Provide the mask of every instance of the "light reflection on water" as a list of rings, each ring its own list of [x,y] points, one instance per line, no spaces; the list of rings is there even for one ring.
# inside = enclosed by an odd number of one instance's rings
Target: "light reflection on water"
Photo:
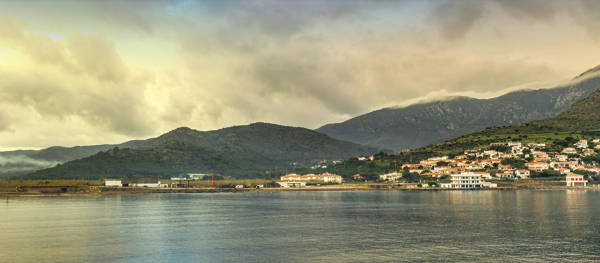
[[[600,191],[453,191],[431,192],[361,191],[357,192],[309,192],[113,195],[64,197],[26,197],[10,199],[8,203],[0,203],[0,262],[240,262],[299,262],[496,261],[600,261]]]

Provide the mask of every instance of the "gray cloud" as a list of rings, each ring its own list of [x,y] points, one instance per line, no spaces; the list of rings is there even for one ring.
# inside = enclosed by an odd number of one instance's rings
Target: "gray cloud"
[[[505,9],[508,13],[514,17],[522,19],[547,20],[554,17],[557,11],[558,5],[554,0],[493,0],[493,2],[499,5]]]
[[[445,1],[434,8],[432,16],[437,23],[441,34],[445,39],[454,40],[464,37],[467,32],[480,20],[483,15],[485,2],[477,0],[464,0],[462,1]]]
[[[0,115],[0,147],[17,147],[35,140],[44,142],[34,146],[50,146],[60,136],[66,144],[84,141],[98,143],[154,135],[181,125],[209,129],[258,121],[265,121],[314,128],[327,122],[340,121],[368,111],[425,97],[438,99],[444,96],[466,94],[474,96],[493,93],[523,83],[552,80],[576,74],[581,68],[592,66],[596,49],[582,38],[578,29],[585,28],[591,33],[598,30],[598,2],[576,0],[571,6],[562,1],[519,1],[501,0],[471,1],[286,1],[265,0],[261,1],[206,1],[62,2],[32,15],[11,16],[8,11],[0,11],[1,16],[13,19],[0,21],[0,56],[22,58],[18,63],[0,63],[0,106],[19,113],[17,117]],[[548,22],[556,23],[564,31],[554,32]],[[582,45],[569,51],[563,48],[574,43]],[[45,23],[53,19],[64,21],[49,26]],[[38,124],[51,133],[40,134]],[[80,134],[92,134],[87,138],[79,138]]]
[[[560,13],[567,15],[590,32],[590,37],[596,38],[597,33],[600,32],[600,18],[598,15],[600,11],[600,2],[595,0],[578,0],[568,1],[546,0],[461,0],[457,1],[451,0],[445,0],[438,3],[432,12],[431,16],[436,23],[440,33],[443,37],[449,40],[455,40],[463,38],[475,25],[490,15],[499,11],[503,11],[513,18],[523,20],[548,21],[553,19]]]

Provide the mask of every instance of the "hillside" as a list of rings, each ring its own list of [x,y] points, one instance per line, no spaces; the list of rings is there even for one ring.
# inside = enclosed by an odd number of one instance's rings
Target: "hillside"
[[[465,150],[474,149],[488,149],[501,150],[504,146],[492,146],[491,143],[505,143],[519,141],[525,144],[532,142],[545,144],[544,151],[559,152],[566,147],[573,147],[574,143],[583,138],[590,140],[600,138],[600,90],[572,105],[569,109],[555,117],[542,120],[533,121],[518,125],[491,128],[440,143],[402,152],[391,154],[378,154],[373,161],[353,158],[326,169],[312,170],[298,170],[297,173],[318,172],[330,172],[343,175],[346,179],[350,179],[352,175],[358,173],[371,180],[377,179],[378,175],[399,170],[399,165],[407,163],[416,163],[430,157],[447,155],[451,157],[463,154]]]
[[[566,86],[548,89],[516,91],[492,99],[478,99],[463,97],[458,97],[443,101],[439,101],[414,105],[402,108],[386,108],[359,116],[341,123],[328,124],[316,130],[334,138],[377,147],[386,147],[398,151],[405,149],[421,147],[433,143],[437,143],[491,127],[513,125],[535,120],[543,119],[555,116],[570,107],[573,103],[586,97],[600,88],[600,76],[596,75],[600,66],[589,70],[577,77],[575,83]]]
[[[418,151],[433,151],[449,153],[452,152],[459,152],[465,149],[488,144],[494,142],[517,140],[522,141],[542,142],[550,145],[557,144],[564,144],[565,138],[578,138],[591,135],[600,136],[600,90],[593,93],[589,96],[575,103],[567,110],[555,117],[546,119],[533,121],[517,125],[493,128],[467,135],[438,144],[431,145],[417,150]]]
[[[256,123],[250,125],[233,127],[212,131],[199,131],[188,128],[179,128],[153,139],[146,140],[135,149],[124,149],[116,148],[85,158],[73,161],[27,175],[26,178],[84,178],[88,179],[110,177],[154,176],[166,177],[183,173],[215,173],[236,177],[260,177],[269,176],[269,173],[294,168],[324,160],[340,160],[355,156],[376,153],[378,149],[338,140],[317,132],[303,128],[290,127],[264,123]]]
[[[134,148],[142,144],[144,141],[129,141],[121,144],[111,144],[84,146],[66,147],[55,146],[39,150],[21,150],[0,152],[0,176],[17,175],[29,173],[41,169],[52,167],[57,164],[66,162],[90,156],[102,151],[106,151],[115,147],[128,148]]]

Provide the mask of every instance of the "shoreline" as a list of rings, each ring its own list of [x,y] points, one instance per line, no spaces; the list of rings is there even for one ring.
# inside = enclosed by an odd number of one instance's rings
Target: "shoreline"
[[[179,193],[183,194],[204,193],[248,193],[253,192],[258,193],[262,192],[266,193],[281,192],[315,192],[338,191],[407,191],[411,192],[422,191],[432,192],[447,191],[506,191],[529,190],[538,191],[557,190],[600,191],[600,187],[595,186],[581,187],[571,187],[563,186],[548,185],[544,186],[516,186],[478,189],[462,189],[440,188],[412,188],[394,187],[386,188],[364,187],[351,186],[347,187],[316,187],[294,188],[262,188],[258,189],[254,188],[237,189],[231,188],[124,188],[102,187],[91,187],[85,191],[61,192],[0,192],[1,199],[12,197],[55,196],[74,196],[97,195],[134,194],[158,194]]]

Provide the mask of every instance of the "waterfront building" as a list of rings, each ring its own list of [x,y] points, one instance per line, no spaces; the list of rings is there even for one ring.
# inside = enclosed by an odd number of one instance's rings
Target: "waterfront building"
[[[579,174],[571,173],[566,178],[566,184],[568,187],[585,186],[583,187],[587,186],[587,180],[585,180],[584,176]]]
[[[451,183],[442,184],[442,187],[448,188],[471,189],[490,188],[494,188],[498,185],[484,181],[481,174],[474,173],[470,172],[464,173],[451,175]]]
[[[326,183],[342,183],[342,180],[343,182],[342,176],[334,174],[328,173],[325,173],[321,174],[309,174],[303,175],[293,174],[289,174],[285,175],[280,178],[283,181],[322,181]]]
[[[105,186],[108,187],[122,187],[122,180],[118,179],[106,179],[105,182]]]
[[[278,183],[281,187],[286,188],[301,188],[306,186],[306,182],[297,182],[287,181],[283,181]]]

